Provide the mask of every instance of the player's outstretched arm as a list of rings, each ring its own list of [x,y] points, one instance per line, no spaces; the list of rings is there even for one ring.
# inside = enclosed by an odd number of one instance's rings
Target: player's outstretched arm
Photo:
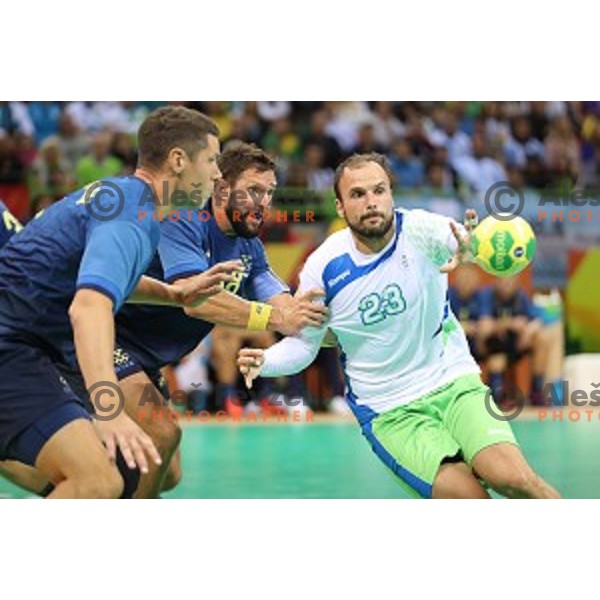
[[[287,336],[299,334],[304,327],[321,327],[327,319],[328,311],[319,301],[324,294],[322,288],[316,288],[295,296],[285,293],[273,297],[266,304],[248,301],[228,292],[224,291],[210,298],[200,306],[185,309],[186,315],[221,325],[245,329],[275,331]]]
[[[116,396],[122,396],[113,367],[113,353],[115,340],[113,310],[113,302],[108,296],[93,289],[82,288],[77,291],[69,310],[78,362],[88,390],[94,389],[90,394],[90,399],[95,409],[110,402],[116,405],[120,404]],[[161,464],[160,456],[149,436],[121,410],[112,418],[102,417],[106,420],[93,419],[96,430],[101,440],[105,445],[111,459],[116,461],[116,448],[119,447],[128,466],[133,469],[137,465],[144,474],[148,471],[147,455],[157,464]]]
[[[127,303],[138,303],[153,304],[183,307],[196,307],[200,305],[211,297],[220,294],[223,290],[223,285],[234,280],[235,274],[243,270],[243,264],[236,260],[217,264],[203,273],[192,277],[180,280],[172,284],[168,284],[148,276],[142,276],[132,295],[127,299]]]
[[[254,379],[260,375],[264,377],[277,377],[299,373],[310,365],[314,360],[319,351],[323,339],[327,330],[327,327],[305,329],[299,337],[287,337],[266,350],[243,348],[239,351],[237,363],[239,370],[245,378],[247,386],[250,388]]]

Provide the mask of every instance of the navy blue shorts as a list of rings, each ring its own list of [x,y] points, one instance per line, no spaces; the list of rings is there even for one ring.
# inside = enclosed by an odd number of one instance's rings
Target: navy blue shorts
[[[134,353],[125,347],[121,346],[117,346],[114,352],[113,359],[116,376],[119,381],[124,379],[136,373],[144,372],[153,384],[159,391],[165,400],[169,400],[170,395],[168,386],[160,370],[161,369],[146,369]]]
[[[157,388],[165,402],[169,401],[170,394],[168,386],[160,370],[145,370],[140,361],[131,353],[118,346],[114,352],[113,359],[115,371],[118,380],[120,381],[136,373],[144,372],[150,380],[153,385]],[[58,365],[59,371],[75,394],[82,399],[87,410],[92,414],[93,410],[81,373],[78,370],[68,366],[62,365]],[[140,400],[140,406],[143,402],[146,397]],[[147,398],[152,398],[153,396],[148,394]]]
[[[68,423],[79,418],[90,418],[83,402],[70,387],[52,359],[44,350],[28,340],[17,337],[0,336],[0,459],[8,459],[17,460],[33,466],[42,447],[50,437]]]

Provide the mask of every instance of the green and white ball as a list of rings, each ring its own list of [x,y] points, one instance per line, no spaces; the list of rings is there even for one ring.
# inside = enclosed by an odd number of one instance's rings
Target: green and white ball
[[[472,233],[472,245],[475,262],[486,272],[499,277],[506,277],[514,275],[522,271],[529,265],[533,258],[536,246],[536,237],[529,223],[521,217],[517,216],[510,220],[499,220],[492,216],[488,216],[479,223]]]

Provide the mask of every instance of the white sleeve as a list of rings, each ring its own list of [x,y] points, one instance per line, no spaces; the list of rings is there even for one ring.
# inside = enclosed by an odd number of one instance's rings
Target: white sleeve
[[[264,377],[275,377],[294,374],[303,370],[313,362],[320,349],[321,343],[327,331],[327,323],[321,327],[308,327],[303,329],[298,336],[290,336],[277,343],[265,351],[265,360],[260,374]],[[322,277],[310,256],[300,275],[300,281],[298,292],[303,293],[314,288],[323,288]]]
[[[450,218],[423,210],[418,209],[405,212],[403,228],[409,240],[432,262],[439,268],[451,259],[458,249],[458,244],[449,224],[454,221],[458,226],[460,232],[464,234],[463,226]]]

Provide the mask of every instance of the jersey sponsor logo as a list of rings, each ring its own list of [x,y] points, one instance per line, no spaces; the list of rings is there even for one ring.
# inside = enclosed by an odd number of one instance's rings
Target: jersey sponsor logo
[[[347,270],[343,272],[339,275],[335,277],[328,280],[327,284],[331,287],[335,286],[338,283],[342,281],[347,278],[350,274],[350,269],[347,269]]]

